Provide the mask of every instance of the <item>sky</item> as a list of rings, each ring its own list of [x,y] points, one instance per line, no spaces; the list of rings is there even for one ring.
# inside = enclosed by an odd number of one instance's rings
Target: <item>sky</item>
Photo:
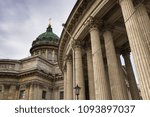
[[[47,27],[48,27],[49,22],[50,17],[51,19],[51,23],[53,30],[53,32],[59,36],[60,37],[63,28],[61,24],[65,23],[71,11],[77,0],[0,0],[0,59],[22,59],[27,57],[31,55],[30,54],[29,51],[32,45],[33,40],[34,40],[41,34],[45,32]],[[133,58],[131,55],[131,60],[134,68],[134,72],[135,72],[135,68],[133,62]],[[122,57],[121,58],[122,63],[124,66],[124,61]],[[138,76],[135,73],[136,77]]]
[[[61,23],[65,23],[73,7],[76,2],[76,0],[0,0],[0,59],[21,59],[30,56],[29,50],[30,50],[33,40],[34,40],[41,34],[45,32],[47,27],[49,23],[49,19],[51,18],[51,23],[53,30],[53,32],[59,36],[60,37],[63,28]]]

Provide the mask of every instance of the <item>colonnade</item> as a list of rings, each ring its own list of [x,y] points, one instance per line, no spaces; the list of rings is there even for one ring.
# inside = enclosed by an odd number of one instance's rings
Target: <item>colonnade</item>
[[[93,17],[90,20],[90,27],[89,31],[90,37],[90,44],[88,48],[83,48],[79,42],[80,41],[76,41],[72,47],[74,51],[66,56],[73,56],[72,54],[74,53],[74,58],[70,59],[67,57],[66,62],[66,71],[64,71],[64,79],[65,99],[71,99],[69,100],[75,99],[73,96],[73,92],[74,88],[73,83],[75,77],[76,84],[78,84],[81,88],[80,92],[79,99],[84,100],[85,98],[85,92],[84,75],[82,59],[82,49],[86,52],[87,60],[88,81],[89,91],[89,95],[90,99],[103,100],[111,99],[116,100],[125,100],[129,99],[127,88],[125,81],[125,78],[127,78],[129,85],[131,95],[133,99],[140,99],[139,91],[137,86],[130,59],[130,50],[125,50],[120,52],[119,56],[122,54],[125,62],[126,76],[123,71],[120,61],[118,63],[118,54],[115,46],[113,37],[112,30],[109,26],[105,26],[104,30],[99,30],[98,24],[96,22]],[[144,5],[140,3],[137,7],[133,5],[132,0],[119,0],[119,4],[121,8],[124,20],[130,47],[132,52],[139,82],[141,93],[143,99],[150,99],[150,60],[150,22],[148,14]],[[102,45],[104,45],[106,58],[107,60],[108,73],[107,75],[104,62],[104,58],[103,49]],[[101,43],[101,39],[100,32],[104,40],[104,44]],[[108,75],[109,80],[106,79]],[[72,60],[74,60],[74,66]],[[73,70],[73,66],[76,69]],[[75,74],[73,77],[73,71]]]

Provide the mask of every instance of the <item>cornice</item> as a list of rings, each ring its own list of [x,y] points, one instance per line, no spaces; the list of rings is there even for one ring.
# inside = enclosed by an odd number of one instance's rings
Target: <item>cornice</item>
[[[1,77],[4,78],[17,78],[18,76],[18,72],[12,72],[14,71],[9,72],[11,71],[4,72],[6,71],[1,71],[0,74],[0,79]]]
[[[46,82],[42,80],[28,80],[26,81],[20,82],[19,85],[21,86],[30,87],[28,86],[33,85],[45,87],[52,88],[52,83],[50,82]]]
[[[91,4],[95,1],[93,0],[78,0],[75,5],[68,18],[65,25],[66,30],[67,30],[71,35],[74,29],[75,29],[75,24],[76,26],[79,20],[80,19],[84,16],[82,15],[89,5],[90,4]],[[62,56],[64,55],[60,55],[63,53],[64,49],[63,49],[68,39],[68,35],[65,31],[64,29],[63,29],[59,42],[58,57],[59,62],[58,60],[58,62],[61,69],[62,69],[63,66],[62,65],[63,61]]]
[[[23,78],[29,76],[33,76],[34,75],[39,76],[45,78],[49,80],[51,80],[53,76],[49,73],[46,73],[44,70],[36,68],[36,69],[29,70],[20,72],[18,75],[18,77]]]

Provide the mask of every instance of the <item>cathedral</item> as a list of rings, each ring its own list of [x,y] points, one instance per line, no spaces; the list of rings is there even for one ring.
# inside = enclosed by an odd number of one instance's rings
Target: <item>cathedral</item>
[[[75,5],[71,12],[71,13],[66,22],[59,41],[58,58],[59,67],[63,71],[64,77],[64,95],[65,99],[75,99],[86,100],[84,99],[97,100],[141,100],[139,99],[150,100],[150,17],[150,4],[149,0],[78,0]],[[130,55],[132,52],[135,68],[131,64]],[[122,66],[120,57],[122,56],[126,65]],[[74,88],[79,86],[80,92],[76,93]],[[137,77],[135,75],[135,74],[132,70],[136,69]],[[137,86],[136,78],[139,82]]]
[[[33,41],[32,46],[30,50],[31,56],[20,60],[0,59],[0,99],[9,100],[16,100],[20,99],[31,100],[48,100],[63,99],[64,92],[63,89],[63,77],[58,65],[57,58],[58,45],[59,37],[55,34],[53,33],[51,25],[49,25],[46,31],[40,35]]]
[[[49,25],[45,33],[43,33],[37,37],[37,39],[33,41],[32,46],[30,50],[31,56],[20,60],[0,60],[0,99],[15,99],[38,100],[59,100],[63,99],[68,100],[131,100],[150,100],[150,4],[149,0],[77,0],[65,24],[63,24],[63,28],[60,38],[53,33],[51,25]],[[133,67],[130,55],[132,52],[135,68]],[[122,55],[125,65],[123,66],[120,58]],[[135,75],[134,69],[138,75]]]

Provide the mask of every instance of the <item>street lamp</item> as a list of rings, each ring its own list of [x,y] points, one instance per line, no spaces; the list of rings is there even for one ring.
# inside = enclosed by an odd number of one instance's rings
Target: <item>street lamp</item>
[[[77,95],[77,101],[79,99],[80,91],[81,87],[78,86],[78,83],[75,88],[74,86],[75,92],[76,97]]]

